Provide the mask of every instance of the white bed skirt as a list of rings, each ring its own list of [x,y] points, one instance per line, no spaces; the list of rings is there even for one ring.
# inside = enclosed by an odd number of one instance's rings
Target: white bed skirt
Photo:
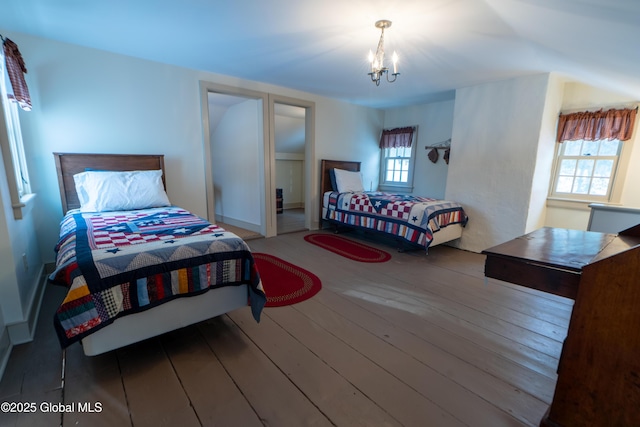
[[[460,238],[465,227],[458,223],[456,224],[450,224],[447,226],[442,228],[433,234],[433,239],[429,246],[432,247],[438,245]],[[322,218],[325,218],[327,213],[327,208],[323,206],[322,211]],[[370,231],[375,232],[375,230],[369,230],[365,228],[355,226],[354,228],[359,229],[366,231]],[[351,227],[347,224],[344,224],[345,227]],[[392,237],[396,237],[397,236],[389,235]]]
[[[228,286],[212,289],[200,295],[195,296],[178,298],[148,310],[116,319],[113,323],[81,340],[85,355],[92,356],[107,352],[118,348],[208,319],[248,305],[248,289],[246,284],[237,286]]]

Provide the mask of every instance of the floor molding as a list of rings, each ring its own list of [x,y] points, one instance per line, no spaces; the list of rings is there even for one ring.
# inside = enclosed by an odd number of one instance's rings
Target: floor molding
[[[22,321],[6,325],[6,326],[11,343],[14,345],[26,343],[32,341],[34,336],[38,318],[44,294],[47,278],[45,274],[45,267],[44,264],[41,268],[38,281],[36,283],[36,288],[31,299],[27,313],[26,319]]]
[[[0,337],[0,381],[2,378],[5,370],[11,354],[13,347],[13,343],[12,345],[9,335],[8,330],[5,326]]]

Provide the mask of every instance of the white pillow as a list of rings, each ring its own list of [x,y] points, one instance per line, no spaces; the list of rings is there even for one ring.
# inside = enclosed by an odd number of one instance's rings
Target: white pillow
[[[81,205],[81,212],[96,212],[143,209],[171,205],[163,187],[161,170],[150,170],[148,171],[126,171],[122,172],[110,171],[88,171],[74,175],[75,186]]]
[[[336,183],[337,191],[342,193],[343,192],[365,192],[362,179],[362,173],[358,171],[348,171],[336,168],[334,171]]]

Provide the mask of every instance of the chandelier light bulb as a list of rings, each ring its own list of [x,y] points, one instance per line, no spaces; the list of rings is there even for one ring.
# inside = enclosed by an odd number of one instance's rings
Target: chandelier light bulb
[[[397,52],[394,51],[393,56],[392,54],[393,70],[393,74],[399,74],[397,73],[397,69],[398,57]]]

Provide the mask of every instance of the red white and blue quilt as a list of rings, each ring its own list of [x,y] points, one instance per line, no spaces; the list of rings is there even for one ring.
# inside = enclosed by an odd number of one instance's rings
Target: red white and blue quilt
[[[414,245],[428,248],[432,241],[434,233],[451,224],[460,224],[464,227],[469,219],[460,203],[412,195],[377,192],[348,193],[328,192],[324,194],[324,219],[355,227],[381,232],[404,240]]]
[[[70,290],[54,316],[54,323],[62,348],[113,322],[118,317],[148,309],[178,297],[197,295],[215,287],[247,284],[249,291],[248,300],[254,317],[258,322],[266,299],[260,278],[249,248],[241,238],[179,207],[168,207],[129,211],[89,213],[72,210],[62,219],[59,242],[56,246],[56,268],[49,278],[51,282],[67,286]]]

